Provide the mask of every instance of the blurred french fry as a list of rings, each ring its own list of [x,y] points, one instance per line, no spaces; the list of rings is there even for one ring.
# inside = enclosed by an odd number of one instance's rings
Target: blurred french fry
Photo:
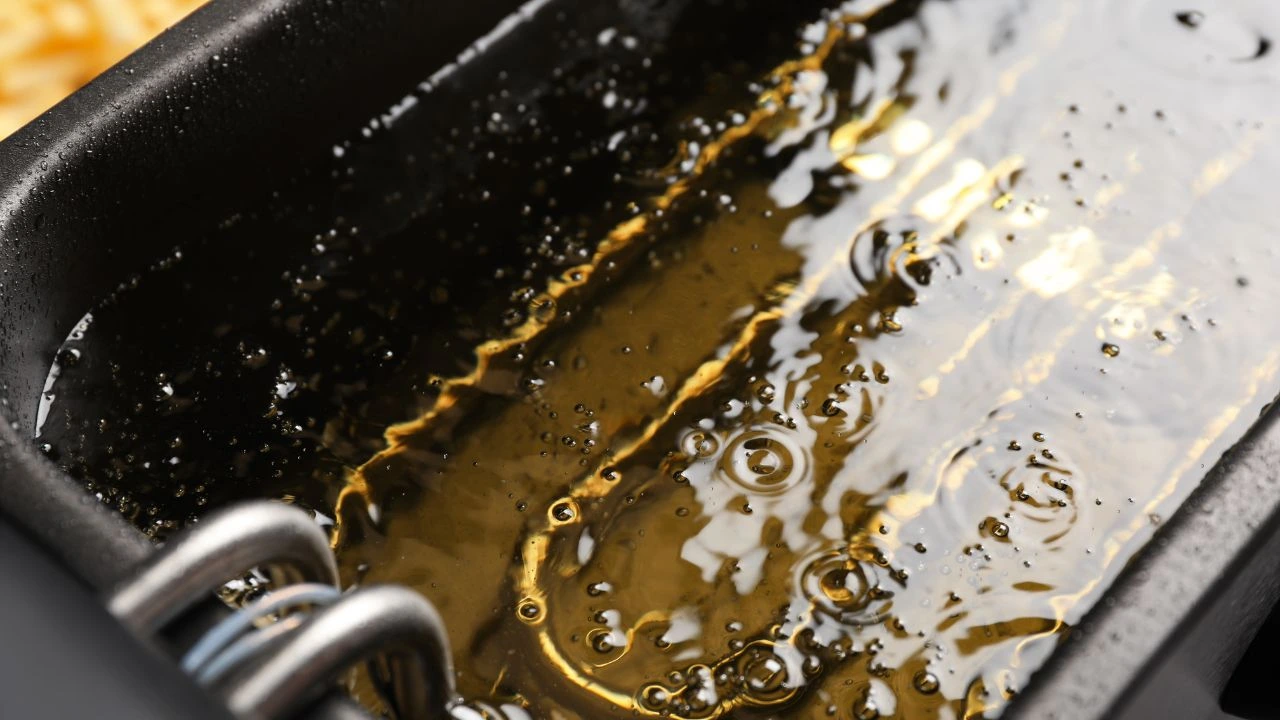
[[[0,0],[0,139],[8,135],[206,1],[204,0]]]

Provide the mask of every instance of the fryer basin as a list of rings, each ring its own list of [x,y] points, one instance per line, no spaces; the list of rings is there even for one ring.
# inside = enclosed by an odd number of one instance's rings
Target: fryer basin
[[[122,279],[189,237],[227,232],[228,219],[279,206],[281,196],[303,193],[331,172],[333,148],[484,36],[468,61],[554,54],[524,22],[498,23],[519,8],[510,0],[439,3],[426,0],[332,0],[216,0],[0,145],[0,374],[5,422],[0,425],[0,513],[93,588],[105,588],[150,550],[143,537],[64,476],[35,449],[30,438],[42,385],[56,349],[85,309]],[[1011,717],[1226,717],[1219,697],[1280,591],[1280,522],[1280,431],[1265,417],[1155,536],[1009,709]],[[690,3],[618,1],[618,10],[650,12],[678,33],[681,14]],[[527,5],[524,12],[588,13],[582,2],[554,0]],[[449,116],[449,106],[419,108],[416,112]]]

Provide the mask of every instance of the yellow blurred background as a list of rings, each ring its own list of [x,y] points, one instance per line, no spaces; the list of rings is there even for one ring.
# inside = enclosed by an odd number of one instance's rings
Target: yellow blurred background
[[[202,4],[205,0],[0,0],[0,139],[7,136]]]

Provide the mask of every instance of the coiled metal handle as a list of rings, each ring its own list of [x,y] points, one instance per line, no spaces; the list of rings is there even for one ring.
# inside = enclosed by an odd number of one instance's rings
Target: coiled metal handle
[[[192,649],[198,651],[187,663],[201,666],[231,710],[245,720],[264,720],[290,717],[322,698],[347,669],[362,661],[377,661],[390,672],[385,693],[399,720],[445,720],[458,705],[448,638],[440,618],[432,604],[416,592],[397,586],[370,586],[339,597],[337,565],[323,531],[302,511],[280,503],[258,501],[221,510],[174,538],[105,597],[108,609],[124,624],[143,639],[152,639],[171,622],[212,595],[227,582],[255,568],[269,573],[277,592],[220,624]],[[265,615],[293,606],[313,606],[331,603],[311,615],[297,614],[252,635],[251,630]],[[295,583],[310,583],[308,587],[289,588]]]
[[[140,636],[149,637],[161,630],[167,623],[208,597],[225,583],[254,568],[265,570],[278,587],[297,582],[315,582],[338,586],[336,563],[323,531],[303,512],[280,503],[253,502],[218,511],[172,540],[138,568],[132,576],[119,584],[106,600],[107,607],[120,621]]]
[[[318,612],[282,640],[267,657],[233,677],[220,691],[233,713],[248,719],[285,717],[312,702],[346,670],[358,662],[382,658],[391,672],[392,703],[397,717],[403,720],[444,720],[450,717],[449,707],[455,702],[453,671],[445,629],[435,608],[418,593],[398,586],[373,586],[352,592],[337,603]]]

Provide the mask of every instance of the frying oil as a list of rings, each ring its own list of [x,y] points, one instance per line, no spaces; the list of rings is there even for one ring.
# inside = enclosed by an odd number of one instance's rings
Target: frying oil
[[[441,607],[458,648],[465,693],[530,704],[538,716],[628,716],[961,717],[1001,708],[1216,456],[1250,424],[1273,389],[1278,352],[1257,336],[1255,312],[1276,299],[1275,260],[1256,215],[1263,169],[1277,167],[1269,126],[1274,108],[1260,108],[1253,83],[1274,82],[1274,69],[1247,32],[1248,6],[1189,25],[1161,4],[1069,3],[980,9],[965,3],[925,3],[913,21],[868,34],[875,7],[855,5],[804,29],[803,55],[776,68],[755,105],[680,158],[687,171],[604,239],[592,258],[531,295],[519,326],[478,346],[475,371],[443,381],[435,405],[415,421],[391,428],[389,446],[357,471],[342,504],[342,524],[377,525],[376,537],[337,544],[348,566],[368,564],[362,582],[412,582]],[[408,502],[387,497],[404,486],[416,489]]]
[[[544,274],[530,273],[499,300],[501,325],[462,336],[465,362],[424,382],[418,417],[389,427],[384,448],[329,479],[334,544],[349,583],[405,583],[431,598],[448,624],[462,695],[552,718],[661,717],[970,717],[998,714],[1225,450],[1240,438],[1274,396],[1280,352],[1267,332],[1266,309],[1280,301],[1280,268],[1266,188],[1280,161],[1276,140],[1278,70],[1270,39],[1280,19],[1263,1],[1237,0],[1194,13],[1167,1],[933,2],[854,2],[811,15],[791,53],[771,70],[686,104],[674,159],[650,165],[634,202],[620,188],[610,224]],[[433,312],[461,317],[473,307],[443,296]],[[569,176],[572,164],[542,169]]]

